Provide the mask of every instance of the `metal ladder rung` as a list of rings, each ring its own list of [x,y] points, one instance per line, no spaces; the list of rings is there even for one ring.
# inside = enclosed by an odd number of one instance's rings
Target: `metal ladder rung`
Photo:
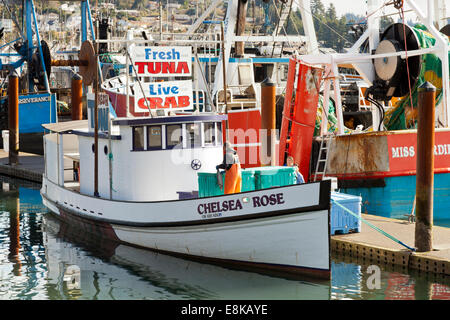
[[[318,159],[317,161],[314,179],[315,182],[317,179],[318,175],[322,175],[322,180],[325,175],[327,165],[328,157],[329,143],[332,137],[328,136],[323,136],[320,146],[319,151]],[[320,163],[324,163],[323,171],[319,171],[319,167]],[[322,158],[323,151],[326,151],[325,156],[325,158]]]

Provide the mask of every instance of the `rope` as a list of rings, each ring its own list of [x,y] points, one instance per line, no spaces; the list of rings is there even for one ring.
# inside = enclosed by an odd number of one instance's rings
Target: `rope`
[[[373,229],[379,232],[390,239],[399,244],[414,252],[416,251],[416,249],[409,246],[379,228],[375,226],[356,214],[351,211],[339,203],[332,199],[331,198],[332,203],[336,204],[347,212],[361,221],[366,224]]]

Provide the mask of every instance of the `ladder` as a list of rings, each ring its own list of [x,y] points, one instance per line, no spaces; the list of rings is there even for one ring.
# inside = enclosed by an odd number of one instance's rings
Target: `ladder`
[[[316,165],[315,173],[314,177],[314,181],[316,181],[318,177],[318,175],[321,175],[321,181],[325,176],[328,161],[328,157],[331,137],[333,136],[328,134],[323,136],[320,145],[319,153],[318,158]],[[323,167],[322,171],[319,171],[320,166],[323,162]]]

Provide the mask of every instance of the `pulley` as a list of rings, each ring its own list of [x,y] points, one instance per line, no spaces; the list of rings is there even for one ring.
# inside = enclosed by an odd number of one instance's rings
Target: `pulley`
[[[79,73],[83,79],[83,84],[87,86],[92,84],[95,78],[97,70],[97,61],[93,45],[89,40],[83,42],[78,55],[79,60],[51,60],[51,66],[79,66]]]
[[[408,62],[399,56],[386,57],[374,59],[374,67],[376,75],[375,84],[378,87],[371,91],[378,93],[376,99],[381,100],[388,100],[393,97],[400,97],[405,96],[409,91],[409,87],[413,88],[418,80],[420,75],[422,61],[420,56],[414,56],[408,57]],[[404,51],[410,51],[420,49],[419,41],[413,30],[408,26],[401,23],[396,23],[389,26],[381,36],[379,44],[374,54],[379,54],[394,53]]]

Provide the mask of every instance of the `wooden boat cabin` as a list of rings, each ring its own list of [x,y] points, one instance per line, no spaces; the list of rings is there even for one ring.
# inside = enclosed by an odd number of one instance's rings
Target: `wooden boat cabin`
[[[226,119],[225,115],[203,113],[199,115],[167,116],[131,118],[116,118],[111,120],[111,135],[109,135],[107,120],[99,124],[98,145],[98,195],[102,198],[114,200],[137,201],[150,201],[173,200],[198,197],[198,172],[214,172],[216,166],[223,161],[222,120]],[[46,175],[50,181],[86,195],[95,195],[95,159],[94,130],[90,120],[82,120],[44,125],[51,133],[44,136]]]

